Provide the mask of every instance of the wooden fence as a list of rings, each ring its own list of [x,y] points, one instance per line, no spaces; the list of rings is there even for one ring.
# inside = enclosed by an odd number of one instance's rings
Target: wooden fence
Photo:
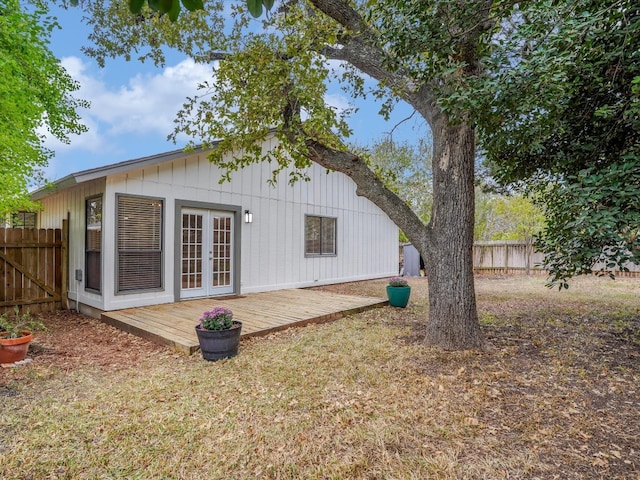
[[[541,265],[544,259],[544,255],[536,251],[530,242],[516,241],[478,241],[474,243],[473,252],[474,272],[479,273],[507,273],[546,274]],[[640,265],[627,264],[628,272],[615,271],[615,276],[640,276]],[[600,264],[594,265],[594,271],[599,270]]]
[[[544,256],[543,254],[535,251],[531,242],[515,241],[475,241],[473,248],[473,259],[474,271],[478,273],[524,273],[528,275],[534,273],[545,273],[541,266]]]
[[[64,220],[62,229],[8,228],[0,228],[0,277],[2,281],[0,288],[0,313],[13,311],[15,307],[35,313],[55,310],[67,305],[68,221]]]
[[[547,273],[541,266],[545,255],[536,251],[531,242],[517,241],[476,241],[473,246],[473,260],[474,274],[523,274],[530,275],[535,274],[546,275]],[[416,249],[410,244],[400,244],[400,273],[409,276],[421,276],[420,257]],[[628,272],[613,271],[616,276],[623,276],[640,277],[640,265],[627,264]],[[594,273],[601,268],[597,263],[594,267]]]

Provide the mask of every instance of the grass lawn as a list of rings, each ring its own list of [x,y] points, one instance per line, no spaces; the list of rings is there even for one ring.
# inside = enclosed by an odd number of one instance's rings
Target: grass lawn
[[[491,349],[487,352],[446,352],[422,346],[428,308],[426,279],[411,279],[412,295],[408,309],[379,308],[330,323],[288,330],[267,337],[243,341],[237,358],[216,363],[176,354],[70,311],[42,318],[52,331],[37,335],[32,364],[16,369],[0,369],[0,479],[481,479],[640,479],[640,279],[579,278],[568,291],[547,290],[542,277],[477,277],[476,286],[481,323]],[[349,294],[384,295],[384,280],[326,287]],[[69,343],[75,335],[85,332],[78,347]]]

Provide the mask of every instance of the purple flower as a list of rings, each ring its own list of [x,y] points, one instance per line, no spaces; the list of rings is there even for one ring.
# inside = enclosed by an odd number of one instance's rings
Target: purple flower
[[[388,284],[393,287],[404,287],[408,286],[408,284],[407,280],[401,277],[395,276],[397,277],[393,277],[390,279]]]
[[[208,330],[223,330],[231,328],[233,324],[233,313],[229,308],[221,306],[217,306],[212,309],[203,313],[200,319],[200,328]]]

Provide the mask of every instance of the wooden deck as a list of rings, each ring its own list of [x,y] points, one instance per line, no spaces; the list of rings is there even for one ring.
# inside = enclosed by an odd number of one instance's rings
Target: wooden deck
[[[388,304],[387,299],[381,298],[342,295],[306,289],[290,289],[259,293],[229,298],[208,298],[182,301],[177,303],[127,309],[102,313],[102,321],[125,331],[173,348],[181,353],[192,354],[200,349],[194,328],[203,312],[217,306],[225,306],[233,310],[235,319],[243,323],[242,338],[266,334],[291,327],[334,320],[353,313]]]

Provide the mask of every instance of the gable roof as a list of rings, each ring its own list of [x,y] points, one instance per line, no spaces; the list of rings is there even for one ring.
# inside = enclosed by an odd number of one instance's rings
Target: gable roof
[[[202,146],[196,146],[193,150],[188,151],[181,149],[163,153],[125,161],[72,173],[52,183],[37,189],[31,194],[32,200],[38,200],[47,196],[57,191],[65,189],[78,184],[112,175],[121,173],[135,169],[159,164],[189,155],[210,150],[202,148]]]

